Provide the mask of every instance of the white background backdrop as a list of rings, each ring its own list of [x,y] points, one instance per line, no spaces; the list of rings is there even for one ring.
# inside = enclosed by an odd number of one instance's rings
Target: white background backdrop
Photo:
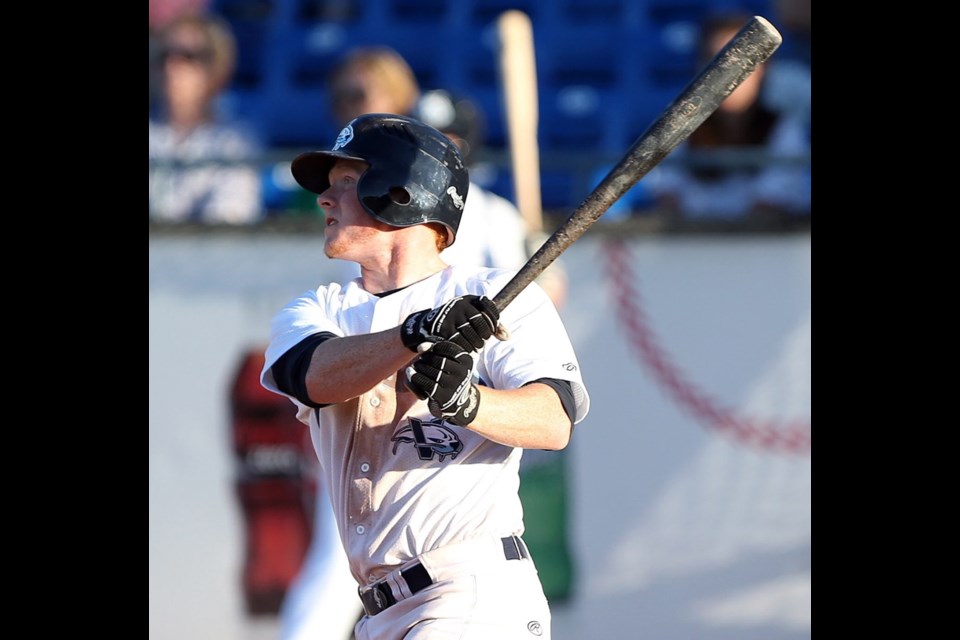
[[[571,537],[579,576],[573,601],[554,609],[554,640],[616,637],[667,640],[789,640],[810,638],[811,467],[809,451],[779,451],[760,447],[704,420],[664,384],[668,373],[679,375],[685,389],[696,390],[716,406],[731,410],[741,424],[770,427],[810,421],[811,244],[809,234],[783,236],[659,237],[631,239],[624,278],[635,290],[632,302],[644,315],[646,334],[629,331],[616,315],[621,307],[609,268],[610,252],[603,234],[586,234],[562,256],[571,287],[562,312],[593,401],[590,415],[578,426],[571,446]],[[195,236],[150,236],[149,454],[150,458],[150,636],[152,640],[266,640],[276,636],[276,620],[251,620],[244,615],[240,577],[243,556],[242,517],[234,494],[227,393],[242,351],[267,340],[270,316],[289,299],[325,281],[349,277],[353,265],[324,258],[321,239],[313,236],[206,234]],[[651,345],[668,364],[650,365]]]

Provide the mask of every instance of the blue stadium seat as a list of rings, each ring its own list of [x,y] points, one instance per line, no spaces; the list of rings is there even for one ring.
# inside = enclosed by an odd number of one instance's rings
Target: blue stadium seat
[[[339,129],[328,112],[326,95],[321,88],[287,87],[283,90],[271,92],[269,99],[264,101],[263,116],[263,124],[264,136],[271,147],[312,147],[329,148]]]
[[[290,26],[272,42],[266,54],[267,81],[264,86],[263,117],[264,138],[270,146],[294,146],[328,144],[336,127],[327,107],[326,78],[328,70],[347,48],[352,39],[348,27],[337,23],[304,23]]]
[[[612,26],[620,26],[625,24],[629,15],[631,3],[627,0],[555,0],[557,16],[558,21],[565,23],[571,26],[598,24],[606,24]]]
[[[696,64],[699,29],[697,22],[689,20],[678,20],[661,24],[649,24],[644,27],[638,37],[635,53],[638,57],[636,63],[638,71],[638,81],[644,85],[662,89],[681,89],[692,77]]]
[[[498,53],[498,43],[494,27],[488,25],[482,28],[468,27],[455,29],[447,34],[445,42],[434,55],[442,74],[436,83],[421,81],[423,89],[444,88],[471,98],[483,112],[486,134],[486,145],[501,148],[505,146],[506,132],[502,100],[502,93]]]
[[[412,25],[404,27],[394,27],[387,33],[380,35],[380,42],[396,49],[404,58],[413,70],[421,89],[425,90],[449,86],[449,80],[453,70],[451,60],[451,34],[443,30],[430,26]]]
[[[453,90],[462,92],[476,102],[483,113],[485,136],[485,146],[497,149],[504,149],[508,143],[508,133],[505,118],[502,92],[496,87],[489,87],[469,86],[465,89],[461,90],[454,86]]]
[[[573,185],[576,180],[575,174],[569,170],[546,168],[541,168],[541,206],[544,211],[570,208],[573,200]]]
[[[386,0],[385,17],[392,24],[418,23],[430,25],[439,29],[447,19],[448,12],[452,3],[447,0]]]
[[[627,61],[624,56],[626,31],[618,27],[590,25],[578,28],[567,26],[544,27],[536,29],[539,95],[541,112],[540,135],[544,150],[580,148],[585,151],[609,151],[618,147],[617,141],[623,120],[622,108],[629,96],[628,80],[638,72],[626,67]]]
[[[550,2],[538,2],[534,0],[472,0],[469,18],[474,28],[482,28],[497,20],[503,12],[513,9],[526,13],[534,24],[544,15],[549,12]]]
[[[293,3],[292,22],[307,24],[314,24],[322,22],[334,22],[344,24],[354,24],[362,22],[365,18],[369,3],[362,0],[280,0]]]
[[[585,153],[614,153],[623,147],[619,143],[625,121],[625,112],[629,101],[619,90],[613,89],[600,90],[586,85],[569,85],[554,92],[544,93],[540,95],[540,116],[539,137],[543,152],[578,150]]]
[[[674,23],[690,23],[697,25],[706,15],[728,12],[736,12],[763,15],[769,17],[772,4],[771,0],[645,0],[647,23],[662,26]]]
[[[211,11],[229,20],[254,21],[265,21],[269,19],[278,3],[273,0],[211,0],[209,7]]]
[[[720,6],[722,0],[645,0],[647,20],[658,24],[663,24],[676,21],[698,21],[699,17],[709,12],[715,7]]]
[[[237,60],[232,85],[237,90],[246,92],[258,90],[263,79],[263,54],[266,44],[266,39],[274,13],[273,3],[268,0],[214,0],[211,5],[211,10],[225,20],[231,26],[237,45]]]

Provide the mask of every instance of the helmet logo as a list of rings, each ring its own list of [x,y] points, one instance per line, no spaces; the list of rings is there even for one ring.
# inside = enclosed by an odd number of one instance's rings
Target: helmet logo
[[[464,201],[462,197],[458,194],[455,186],[450,186],[446,191],[447,194],[449,194],[454,204],[457,208],[462,210],[464,206]]]
[[[354,138],[354,133],[351,125],[348,125],[342,129],[337,138],[332,151],[336,151],[349,143]]]

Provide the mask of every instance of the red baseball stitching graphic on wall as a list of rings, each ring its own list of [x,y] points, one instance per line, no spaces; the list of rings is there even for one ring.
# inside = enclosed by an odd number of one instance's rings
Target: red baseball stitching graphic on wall
[[[657,379],[681,407],[689,411],[703,424],[750,446],[786,453],[808,454],[811,447],[811,429],[809,420],[797,419],[779,426],[771,420],[753,420],[736,416],[733,411],[720,405],[707,394],[696,387],[670,359],[668,354],[659,344],[639,303],[640,297],[633,283],[630,254],[627,244],[619,240],[608,240],[603,244],[607,271],[613,282],[613,289],[617,298],[617,314],[642,362],[652,370]]]

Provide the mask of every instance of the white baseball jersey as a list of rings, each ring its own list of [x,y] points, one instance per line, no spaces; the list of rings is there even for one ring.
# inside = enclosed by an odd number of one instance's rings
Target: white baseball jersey
[[[432,417],[425,403],[406,389],[396,373],[357,398],[315,410],[288,396],[297,407],[297,418],[308,425],[354,577],[361,585],[378,580],[397,566],[425,552],[481,536],[505,536],[523,534],[518,468],[523,450],[498,444],[472,431]],[[325,330],[339,336],[367,334],[399,326],[410,313],[437,306],[459,295],[471,294],[493,296],[513,277],[515,271],[457,265],[382,298],[361,289],[360,280],[322,286],[293,300],[274,317],[260,383],[280,395],[270,370],[279,357],[308,336]],[[490,338],[478,356],[474,372],[475,382],[497,389],[513,389],[542,377],[569,380],[576,403],[575,424],[585,417],[590,406],[576,355],[557,311],[544,291],[534,283],[521,292],[503,312],[500,319],[512,335],[507,341]]]

